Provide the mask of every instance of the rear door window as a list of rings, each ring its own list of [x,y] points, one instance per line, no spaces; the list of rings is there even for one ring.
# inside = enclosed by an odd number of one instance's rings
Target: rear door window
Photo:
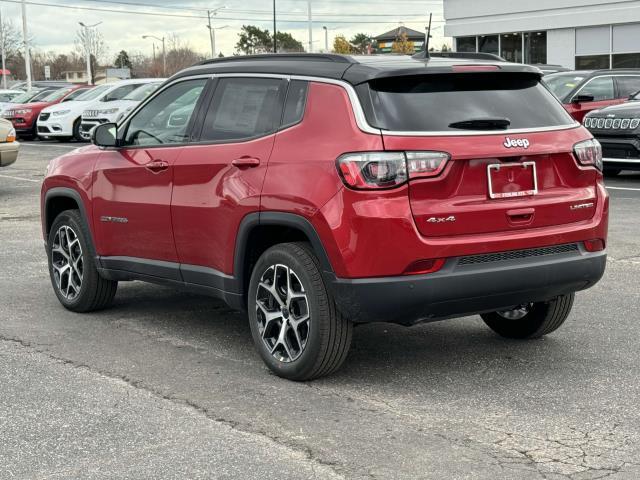
[[[205,118],[201,141],[239,141],[262,136],[276,131],[280,124],[284,99],[285,82],[281,79],[265,78],[233,78],[222,78],[218,83],[212,101]]]
[[[573,121],[553,94],[541,84],[537,75],[517,73],[492,72],[479,74],[462,73],[446,74],[435,74],[411,77],[397,77],[375,80],[369,83],[371,107],[367,113],[369,123],[384,130],[412,132],[462,132],[466,129],[474,130],[473,124],[486,119],[496,120],[496,130],[502,130],[571,125]],[[480,129],[495,129],[486,126]]]

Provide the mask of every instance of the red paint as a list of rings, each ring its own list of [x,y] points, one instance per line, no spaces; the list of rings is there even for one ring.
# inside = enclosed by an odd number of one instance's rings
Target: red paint
[[[311,83],[303,122],[275,134],[248,142],[156,148],[102,150],[90,146],[54,161],[43,186],[43,193],[54,186],[66,186],[79,191],[89,215],[98,255],[124,255],[203,266],[232,274],[238,225],[247,214],[260,211],[288,212],[306,217],[317,231],[336,275],[343,278],[382,277],[424,272],[440,267],[443,258],[607,239],[608,199],[601,173],[592,167],[578,166],[572,152],[575,144],[592,136],[583,128],[515,135],[498,134],[473,136],[401,137],[365,133],[358,129],[346,91],[341,86]],[[355,190],[344,187],[335,162],[345,152],[385,151],[441,151],[451,156],[444,169],[433,178],[414,178],[396,188],[380,190]],[[530,160],[536,163],[539,195],[493,200],[488,198],[487,164]],[[505,148],[505,137],[529,139],[529,148]],[[100,216],[128,218],[128,223],[101,222]],[[591,203],[592,207],[571,209],[572,205]]]
[[[625,102],[628,98],[624,98],[609,100],[588,102],[563,104],[568,113],[578,122],[582,123],[585,116],[591,111],[607,107],[608,106],[620,104]]]

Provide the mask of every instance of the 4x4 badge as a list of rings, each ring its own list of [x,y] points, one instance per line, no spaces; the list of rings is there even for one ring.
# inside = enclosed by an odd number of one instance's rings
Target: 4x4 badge
[[[530,143],[528,139],[520,138],[522,139],[511,139],[510,137],[506,137],[503,145],[507,148],[522,148],[527,149],[530,145]]]

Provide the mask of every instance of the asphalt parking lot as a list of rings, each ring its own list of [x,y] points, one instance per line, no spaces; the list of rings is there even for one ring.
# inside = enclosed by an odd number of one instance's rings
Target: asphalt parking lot
[[[39,224],[39,191],[47,160],[78,146],[46,142],[24,142],[18,161],[0,172],[0,479],[206,478],[491,479],[640,479],[640,174],[625,174],[607,182],[612,196],[608,268],[602,283],[578,295],[571,317],[559,331],[539,341],[516,342],[499,339],[476,317],[406,328],[379,324],[357,327],[353,347],[344,368],[334,376],[306,384],[288,382],[271,375],[253,349],[247,318],[214,300],[137,282],[121,284],[113,308],[91,315],[70,314],[60,306],[50,286]]]

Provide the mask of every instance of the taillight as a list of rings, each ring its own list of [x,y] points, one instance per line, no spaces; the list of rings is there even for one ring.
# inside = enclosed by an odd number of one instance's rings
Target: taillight
[[[445,167],[449,158],[449,154],[443,152],[425,151],[416,151],[412,152],[406,152],[407,163],[409,175],[410,178],[432,177],[440,174]]]
[[[417,151],[410,152],[362,152],[345,154],[338,158],[337,163],[338,169],[345,184],[349,187],[356,189],[382,189],[393,188],[401,185],[411,178],[419,178],[436,176],[442,172],[449,158],[448,154],[443,152]]]
[[[574,145],[574,153],[578,161],[581,165],[594,167],[601,171],[603,170],[602,149],[600,144],[596,139],[585,140]]]

